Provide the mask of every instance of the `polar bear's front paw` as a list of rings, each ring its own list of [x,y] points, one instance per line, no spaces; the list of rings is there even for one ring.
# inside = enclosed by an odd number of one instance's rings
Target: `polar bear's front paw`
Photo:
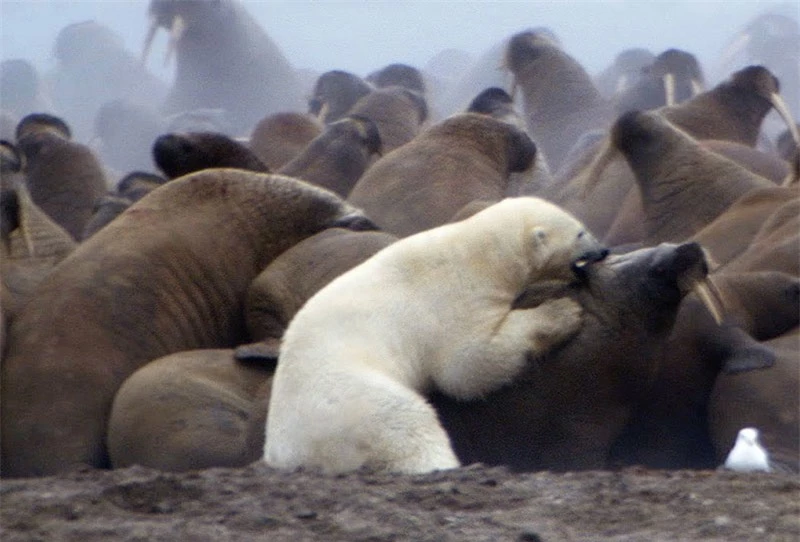
[[[582,307],[571,298],[563,297],[548,301],[532,309],[528,309],[531,325],[529,338],[530,336],[532,354],[541,355],[575,335],[580,328],[582,321]]]

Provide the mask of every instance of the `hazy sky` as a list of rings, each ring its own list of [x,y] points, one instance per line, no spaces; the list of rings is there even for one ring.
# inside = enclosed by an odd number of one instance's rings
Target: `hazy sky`
[[[695,53],[703,63],[710,81],[716,78],[714,63],[728,39],[752,17],[779,3],[750,0],[700,1],[569,1],[372,1],[290,0],[286,1],[246,1],[247,6],[296,67],[322,72],[332,69],[344,69],[363,75],[392,62],[403,62],[421,67],[438,52],[450,48],[461,49],[477,57],[496,43],[516,32],[532,26],[547,26],[556,32],[566,50],[594,73],[605,67],[621,49],[633,46],[645,47],[656,53],[670,47],[681,48]],[[57,32],[70,23],[94,19],[111,27],[123,37],[131,51],[140,53],[147,25],[147,1],[0,0],[0,52],[3,58],[28,58],[45,71],[52,66],[50,51]],[[161,33],[149,63],[152,70],[167,78],[170,73],[162,68],[160,62],[166,35]],[[783,3],[784,9],[797,8],[797,3]]]

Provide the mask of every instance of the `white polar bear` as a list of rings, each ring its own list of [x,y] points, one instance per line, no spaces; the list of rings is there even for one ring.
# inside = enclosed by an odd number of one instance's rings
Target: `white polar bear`
[[[420,473],[460,466],[448,437],[423,394],[434,388],[457,398],[476,398],[509,383],[524,367],[528,354],[540,355],[573,335],[580,326],[581,308],[567,297],[551,299],[534,308],[513,309],[514,300],[532,283],[548,280],[575,281],[574,268],[604,258],[607,252],[577,219],[553,204],[534,197],[507,198],[462,221],[431,229],[398,241],[331,282],[305,303],[290,323],[284,337],[268,410],[264,461],[274,467],[291,469],[303,466],[333,474],[365,468],[405,473]]]

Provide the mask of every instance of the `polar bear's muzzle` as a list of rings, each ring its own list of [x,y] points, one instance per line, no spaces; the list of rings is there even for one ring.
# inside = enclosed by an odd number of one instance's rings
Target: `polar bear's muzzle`
[[[608,248],[602,245],[590,235],[582,233],[581,236],[588,246],[571,262],[571,268],[574,273],[580,277],[582,276],[585,269],[590,264],[604,260],[608,256],[609,252]]]
[[[608,248],[603,248],[598,250],[585,253],[575,260],[572,264],[573,269],[579,269],[585,267],[585,266],[605,259],[609,252]]]

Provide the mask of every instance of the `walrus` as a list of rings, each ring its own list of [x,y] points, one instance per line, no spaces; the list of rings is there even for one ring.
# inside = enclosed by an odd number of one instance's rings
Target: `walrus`
[[[246,337],[242,305],[249,284],[270,261],[296,243],[327,228],[374,229],[374,224],[360,211],[331,192],[292,178],[234,169],[208,169],[168,182],[138,201],[75,250],[41,284],[10,327],[2,376],[2,455],[3,476],[38,476],[56,473],[82,462],[97,467],[108,467],[105,439],[108,416],[114,395],[126,377],[151,360],[179,351],[201,348],[231,348]]]
[[[708,91],[700,94],[691,99],[676,105],[664,107],[658,110],[671,122],[698,139],[720,139],[740,142],[752,147],[756,147],[763,120],[773,107],[783,119],[792,132],[795,142],[800,141],[793,118],[779,92],[780,84],[777,78],[764,66],[749,66],[732,74],[729,78]]]
[[[316,80],[308,106],[308,112],[324,123],[334,122],[345,116],[359,100],[370,93],[374,89],[371,85],[355,74],[341,70],[331,70],[320,75]]]
[[[140,171],[133,171],[118,181],[116,189],[97,200],[92,216],[84,228],[81,240],[84,240],[93,235],[131,205],[158,187],[167,182],[165,178],[153,173]]]
[[[347,115],[367,118],[376,124],[382,142],[383,152],[387,153],[407,143],[419,134],[425,122],[428,118],[428,109],[426,99],[420,94],[405,88],[394,86],[374,90],[361,98],[348,110]]]
[[[503,89],[498,87],[488,87],[475,96],[466,109],[467,112],[479,113],[491,116],[517,126],[519,128],[525,130],[527,125],[524,120],[515,109],[513,99],[510,94]]]
[[[30,134],[46,132],[67,140],[72,140],[72,131],[68,123],[62,117],[46,113],[32,113],[25,116],[16,124],[15,131],[15,138],[17,142]]]
[[[0,284],[1,288],[0,299],[5,325],[9,325],[31,297],[38,286],[51,271],[59,263],[76,248],[77,242],[68,232],[54,221],[33,202],[23,181],[18,178],[18,171],[9,171],[4,155],[0,199]]]
[[[653,361],[653,371],[646,394],[642,395],[625,431],[616,444],[613,455],[618,463],[643,465],[652,468],[714,468],[715,462],[707,415],[708,402],[715,382],[728,374],[747,374],[771,371],[776,361],[775,352],[763,340],[767,334],[778,333],[797,324],[800,314],[800,299],[797,295],[800,279],[780,273],[743,273],[714,272],[708,277],[724,307],[721,320],[712,316],[695,295],[686,298],[679,309],[675,324],[659,358]]]
[[[112,194],[109,194],[97,200],[92,217],[87,223],[81,235],[80,240],[84,241],[104,227],[132,204],[131,200],[127,198]]]
[[[78,141],[84,142],[93,137],[93,125],[99,109],[103,104],[120,99],[138,104],[156,105],[161,103],[168,91],[168,85],[144,66],[133,52],[127,49],[122,35],[106,25],[94,20],[88,20],[69,24],[60,30],[54,41],[51,58],[56,62],[47,75],[47,83],[50,97],[53,103],[53,111],[62,116],[69,122]]]
[[[330,190],[345,198],[367,169],[382,152],[382,144],[377,126],[370,119],[356,116],[348,116],[326,126],[325,130],[307,145],[303,151],[280,169],[279,173],[301,179]]]
[[[704,77],[698,60],[692,53],[674,48],[665,51],[656,56],[650,65],[646,67],[640,77],[633,85],[616,95],[614,99],[616,109],[619,115],[631,110],[655,109],[666,105],[670,106],[684,101],[704,91]]]
[[[22,119],[17,127],[17,145],[25,160],[24,172],[26,185],[33,202],[53,220],[62,227],[77,241],[81,238],[84,227],[91,217],[95,202],[107,192],[108,184],[105,171],[96,155],[89,147],[71,140],[69,128],[62,118],[44,114],[31,114]]]
[[[237,168],[264,173],[268,173],[269,169],[255,154],[248,146],[223,134],[214,132],[194,132],[190,133],[172,133],[159,136],[152,145],[153,160],[158,167],[168,178],[173,179],[189,173],[209,168]]]
[[[148,10],[151,23],[145,42],[142,55],[145,61],[155,33],[159,27],[167,28],[171,34],[169,51],[175,51],[176,69],[173,85],[162,106],[163,113],[168,114],[202,108],[220,108],[226,111],[230,120],[232,135],[240,136],[249,134],[258,120],[269,114],[285,111],[302,110],[302,92],[298,76],[285,55],[251,15],[243,3],[237,0],[220,0],[212,2],[175,2],[171,0],[151,0]]]
[[[418,69],[410,65],[401,63],[392,63],[370,74],[366,77],[366,81],[372,84],[377,88],[383,88],[391,86],[399,86],[416,92],[423,96],[427,94],[426,84],[422,72]]]
[[[729,159],[701,147],[698,141],[670,122],[657,112],[633,111],[621,116],[614,125],[610,136],[612,143],[624,156],[634,174],[641,198],[643,212],[644,242],[650,244],[667,241],[674,242],[685,240],[711,222],[738,199],[753,189],[773,187],[774,183],[752,172]]]
[[[570,148],[576,143],[582,134],[593,129],[604,128],[612,121],[613,109],[609,101],[603,98],[583,66],[545,35],[531,31],[516,33],[508,42],[505,55],[505,65],[514,76],[514,88],[521,92],[528,126],[533,139],[543,150],[551,167],[555,170],[559,169]]]
[[[156,188],[168,182],[166,178],[157,174],[146,171],[132,171],[124,176],[117,182],[116,193],[133,201],[137,201]]]
[[[556,295],[566,295],[578,302],[583,310],[582,324],[577,334],[545,356],[530,356],[524,369],[509,385],[475,400],[459,400],[439,391],[430,395],[430,400],[449,436],[462,464],[480,463],[505,466],[516,471],[602,469],[610,468],[609,454],[629,420],[637,411],[639,401],[646,402],[650,385],[683,299],[705,279],[708,269],[701,247],[694,242],[678,245],[666,243],[628,253],[610,256],[604,261],[588,267],[582,280],[572,283],[560,294],[549,292],[550,288],[564,288],[561,284],[533,284],[513,305],[520,308],[533,306]]]
[[[506,196],[511,172],[526,171],[531,166],[535,157],[536,147],[525,132],[510,124],[486,115],[474,113],[462,113],[450,117],[429,128],[404,146],[383,156],[370,167],[352,189],[348,200],[365,211],[385,231],[402,237],[444,224],[461,208],[472,200],[498,201]]]
[[[709,139],[735,142],[754,147],[766,115],[772,107],[786,115],[783,101],[777,91],[777,82],[769,72],[760,67],[751,66],[732,75],[730,79],[680,104],[662,107],[655,110],[680,130],[700,141]],[[587,154],[588,164],[576,165],[577,172],[567,177],[562,192],[554,200],[584,220],[597,234],[611,243],[637,242],[643,239],[640,196],[630,168],[614,159],[615,148],[611,138],[607,137]],[[599,192],[593,192],[591,198],[586,198],[587,184],[599,187]],[[615,208],[598,202],[617,202]],[[564,178],[557,174],[557,182]]]
[[[470,103],[466,111],[476,113],[485,114],[511,124],[522,130],[527,131],[526,123],[514,106],[513,99],[504,89],[497,87],[489,87],[480,92]],[[544,197],[547,190],[551,188],[553,181],[552,174],[543,152],[538,147],[532,168],[525,171],[512,173],[510,177],[510,185],[506,192],[507,196],[528,195]]]
[[[282,112],[266,116],[257,123],[248,141],[248,146],[263,163],[272,171],[278,170],[302,152],[312,140],[321,134],[324,126],[319,120],[310,115],[296,112]]]
[[[717,461],[721,461],[737,429],[745,425],[756,425],[761,428],[763,439],[770,450],[774,469],[796,474],[800,471],[800,425],[798,413],[800,409],[800,383],[798,379],[798,357],[800,353],[800,329],[795,329],[764,343],[775,351],[777,358],[774,366],[764,371],[756,371],[740,374],[721,375],[715,382],[708,406],[708,425],[715,448]]]
[[[241,467],[258,460],[263,452],[264,425],[274,367],[259,363],[242,363],[236,360],[232,349],[197,349],[178,352],[153,360],[126,379],[115,396],[109,420],[108,445],[111,464],[114,469],[139,465],[163,471],[178,472],[217,467]]]
[[[787,215],[800,211],[800,192],[795,188],[774,186],[751,190],[732,203],[726,210],[710,223],[692,235],[692,240],[699,242],[718,265],[723,266],[747,252],[764,226],[768,226],[772,217],[784,207],[789,207]],[[759,239],[758,243],[763,243],[764,239]]]
[[[393,236],[377,231],[354,231],[342,228],[330,228],[303,240],[279,255],[255,278],[248,289],[245,310],[249,339],[257,342],[240,345],[233,349],[192,350],[169,355],[149,363],[127,378],[115,396],[109,421],[108,438],[109,455],[114,469],[137,464],[166,471],[181,471],[225,466],[242,467],[262,457],[268,401],[282,336],[290,320],[310,297],[342,273],[359,264],[396,240]]]
[[[790,171],[790,164],[774,153],[760,150],[737,142],[721,140],[703,140],[701,146],[727,157],[757,174],[770,180],[779,185],[783,183]]]

